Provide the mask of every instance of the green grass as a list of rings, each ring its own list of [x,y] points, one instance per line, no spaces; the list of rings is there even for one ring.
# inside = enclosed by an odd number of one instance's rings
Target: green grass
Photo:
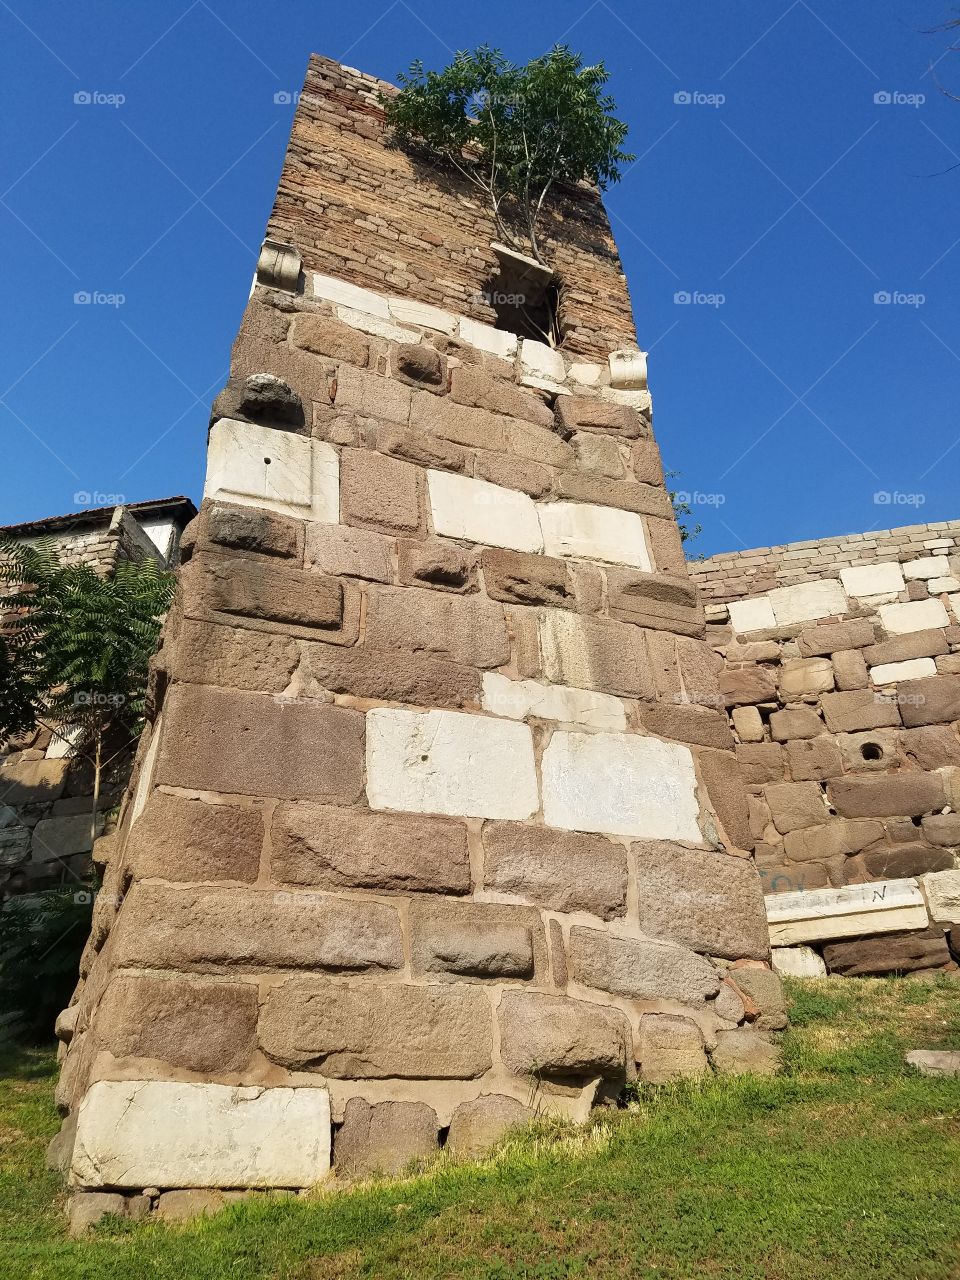
[[[924,1079],[903,1068],[903,1052],[914,1047],[960,1047],[960,981],[832,980],[791,984],[793,1026],[785,1040],[785,1072],[772,1080],[740,1079],[637,1089],[626,1111],[599,1114],[586,1130],[548,1124],[510,1140],[480,1165],[457,1165],[442,1157],[422,1175],[298,1200],[236,1203],[215,1218],[179,1227],[113,1222],[82,1243],[67,1240],[61,1216],[62,1194],[57,1179],[43,1169],[43,1148],[58,1126],[51,1099],[55,1070],[51,1053],[24,1050],[0,1063],[0,1276],[68,1280],[268,1280],[430,1280],[441,1277],[498,1280],[628,1277],[661,1280],[940,1280],[960,1276],[960,1081]]]

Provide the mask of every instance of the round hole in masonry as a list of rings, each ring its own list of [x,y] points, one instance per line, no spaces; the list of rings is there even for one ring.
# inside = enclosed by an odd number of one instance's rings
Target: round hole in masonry
[[[864,760],[872,761],[882,759],[883,755],[883,749],[878,743],[868,742],[861,745],[861,755]]]
[[[264,463],[269,465],[271,462],[271,458],[267,457],[264,457]]]
[[[922,820],[921,816],[913,816],[911,819],[913,825],[918,828],[922,826]]]

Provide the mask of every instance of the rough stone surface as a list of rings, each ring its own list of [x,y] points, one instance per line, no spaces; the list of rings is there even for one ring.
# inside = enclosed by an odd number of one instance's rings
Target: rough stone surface
[[[308,568],[315,568],[326,574],[355,577],[377,582],[391,582],[393,540],[381,534],[348,526],[335,526],[311,522],[307,525],[306,540],[306,562]]]
[[[577,602],[569,566],[561,560],[546,556],[492,549],[483,551],[481,561],[486,591],[494,599],[520,604],[547,605],[562,608],[576,609]]]
[[[495,714],[513,719],[539,718],[588,727],[619,731],[627,729],[626,710],[619,699],[593,691],[546,684],[531,680],[514,681],[498,673],[486,672],[483,677],[482,708]]]
[[[490,1003],[486,992],[478,986],[443,984],[419,987],[397,985],[348,987],[314,978],[291,979],[268,992],[259,1023],[260,1044],[267,1056],[286,1066],[316,1070],[334,1079],[472,1079],[481,1075],[491,1067],[492,1035]]]
[[[414,902],[410,908],[411,955],[413,969],[417,974],[455,976],[476,979],[530,979],[545,962],[543,932],[539,913],[531,908],[480,903],[448,904]]]
[[[544,676],[555,683],[598,690],[627,697],[650,698],[653,692],[653,676],[641,632],[628,624],[549,609],[542,612],[539,619],[539,644]]]
[[[554,911],[587,911],[605,920],[624,915],[626,904],[627,878],[626,852],[622,847],[600,836],[568,833],[531,825],[492,822],[484,825],[484,887],[502,893],[516,895]]]
[[[917,772],[879,777],[835,779],[830,785],[830,797],[839,814],[845,817],[919,816],[939,808],[946,802],[942,779],[938,774]]]
[[[733,1075],[752,1074],[768,1076],[776,1074],[780,1064],[780,1050],[759,1032],[749,1028],[740,1028],[733,1030],[722,1030],[717,1033],[717,1045],[711,1052],[711,1061],[716,1071],[723,1075]]]
[[[934,921],[960,924],[960,870],[946,870],[924,876],[922,880],[922,885],[931,917]]]
[[[686,747],[628,734],[578,734],[555,732],[542,760],[544,822],[565,829],[612,834],[697,841],[700,837],[692,756]]]
[[[703,1034],[698,1025],[690,1019],[669,1015],[646,1014],[640,1019],[637,1043],[637,1056],[641,1078],[647,1082],[660,1083],[679,1078],[694,1078],[710,1072],[705,1050]]]
[[[510,647],[502,607],[477,595],[463,596],[421,588],[377,588],[368,599],[366,642],[372,648],[419,653],[481,668],[497,667],[509,661]]]
[[[819,954],[810,947],[800,945],[788,947],[772,947],[771,960],[774,971],[782,976],[801,978],[816,978],[825,977],[827,972],[826,966]]]
[[[503,720],[443,711],[417,712],[379,708],[367,714],[367,797],[372,808],[479,817],[524,819],[537,811],[539,801],[531,731],[526,725]]]
[[[135,1080],[119,1082],[100,1081],[92,1085],[81,1104],[70,1181],[79,1186],[149,1187],[310,1187],[328,1173],[330,1160],[330,1099],[326,1089],[241,1087],[168,1081]]]
[[[512,991],[504,991],[498,1010],[502,1058],[508,1069],[521,1076],[575,1078],[620,1077],[625,1074],[632,1038],[626,1017],[617,1010],[564,997]]]
[[[343,1177],[361,1177],[375,1174],[396,1175],[412,1164],[427,1159],[436,1153],[439,1127],[435,1111],[424,1103],[387,1101],[372,1105],[361,1098],[351,1098],[346,1105],[343,1122],[337,1133],[334,1154],[336,1174]]]
[[[126,1217],[127,1211],[127,1202],[125,1197],[118,1193],[81,1192],[71,1196],[67,1204],[66,1209],[70,1235],[75,1238],[83,1236],[106,1216]]]
[[[682,947],[614,935],[606,931],[575,926],[570,932],[570,960],[574,979],[583,985],[638,1000],[677,1000],[689,1005],[699,1005],[719,991],[720,981],[717,971],[698,954]]]
[[[140,877],[156,877],[175,881],[208,880],[234,880],[249,883],[257,879],[263,835],[263,820],[258,810],[235,804],[212,804],[154,791],[131,830],[127,847],[129,867]]]
[[[731,975],[740,992],[745,995],[760,1010],[754,1026],[761,1031],[774,1031],[783,1029],[787,1024],[787,1017],[784,993],[779,975],[771,970],[762,968],[743,967],[734,970]]]
[[[753,863],[734,856],[660,842],[636,845],[640,930],[651,937],[671,940],[708,955],[737,959],[744,957],[766,959],[769,952],[769,938],[763,911],[761,883]]]
[[[476,1159],[486,1154],[508,1131],[534,1119],[533,1111],[515,1098],[499,1094],[485,1094],[473,1100],[459,1104],[453,1113],[445,1148],[452,1156],[467,1159]]]
[[[280,883],[402,891],[463,894],[469,892],[471,883],[466,826],[441,819],[398,817],[303,802],[281,805],[274,818],[271,867],[274,879]]]
[[[922,1075],[932,1077],[960,1077],[960,1051],[952,1050],[915,1050],[905,1054],[905,1060],[907,1064],[913,1067]]]
[[[867,937],[829,943],[824,948],[824,959],[829,971],[847,977],[878,975],[943,967],[951,961],[942,928],[932,928],[924,931],[900,934],[893,933],[871,939]]]

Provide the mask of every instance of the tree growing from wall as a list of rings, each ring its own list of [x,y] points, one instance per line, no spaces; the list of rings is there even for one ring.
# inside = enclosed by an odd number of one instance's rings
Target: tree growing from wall
[[[620,165],[635,158],[622,149],[628,126],[614,117],[615,101],[603,91],[610,76],[602,62],[588,66],[566,46],[559,45],[522,67],[509,62],[500,51],[486,46],[457,53],[452,63],[441,71],[426,71],[419,60],[400,78],[400,94],[380,99],[397,145],[445,161],[483,194],[490,205],[499,236],[510,248],[527,253],[546,267],[538,236],[540,220],[551,193],[561,184],[586,180],[603,189],[620,178]]]

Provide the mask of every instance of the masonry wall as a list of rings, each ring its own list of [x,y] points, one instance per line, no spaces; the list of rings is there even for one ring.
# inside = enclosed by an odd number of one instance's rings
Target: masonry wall
[[[59,1147],[77,1187],[309,1186],[333,1164],[342,1175],[397,1168],[438,1148],[476,1154],[508,1125],[546,1110],[580,1118],[638,1074],[648,1080],[775,1066],[774,1032],[785,1022],[749,840],[746,800],[725,715],[717,708],[719,660],[703,640],[704,612],[689,580],[655,442],[646,387],[616,387],[615,361],[584,359],[585,339],[557,351],[493,328],[452,305],[482,283],[486,257],[441,290],[340,265],[319,244],[366,243],[356,228],[369,184],[407,164],[353,127],[359,117],[376,133],[369,79],[313,59],[280,189],[285,231],[309,264],[297,293],[255,288],[234,349],[231,382],[213,408],[205,502],[183,549],[188,560],[156,665],[150,719],[118,836],[97,846],[106,873],[76,997],[58,1025],[67,1050],[57,1099],[68,1118]],[[584,330],[596,345],[617,313],[616,342],[635,344],[622,277],[610,275],[609,227],[592,196]],[[431,201],[452,239],[462,211],[462,196],[434,184]],[[421,227],[409,205],[393,213],[417,247]],[[367,248],[383,272],[395,250]],[[190,1155],[193,1130],[207,1134],[203,1154]],[[303,186],[301,219],[288,193]]]
[[[709,641],[724,663],[720,686],[750,794],[752,844],[767,895],[916,877],[957,868],[960,840],[960,522],[943,522],[713,557],[690,565],[691,577],[708,597]],[[925,968],[950,962],[941,927],[925,956]]]

